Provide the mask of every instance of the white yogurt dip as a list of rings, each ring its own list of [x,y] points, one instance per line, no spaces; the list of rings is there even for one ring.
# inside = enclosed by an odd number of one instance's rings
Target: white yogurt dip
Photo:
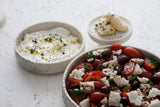
[[[80,48],[81,47],[81,43],[78,37],[72,36],[68,30],[64,28],[60,27],[59,27],[46,31],[39,31],[31,33],[25,34],[23,42],[22,40],[18,46],[18,50],[21,55],[27,59],[36,62],[54,62],[60,60],[65,59],[71,56],[77,52]]]

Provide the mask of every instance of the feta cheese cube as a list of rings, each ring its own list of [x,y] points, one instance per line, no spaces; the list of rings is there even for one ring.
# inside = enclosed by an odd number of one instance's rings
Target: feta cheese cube
[[[149,95],[147,96],[152,97],[156,97],[157,95],[160,96],[160,90],[156,88],[152,88],[149,92]]]
[[[102,56],[102,51],[103,53],[104,49],[98,49],[100,50],[93,51],[92,54],[98,56]]]
[[[130,103],[131,103],[137,106],[141,106],[141,104],[142,96],[138,96],[140,95],[136,92],[138,91],[132,91],[128,93],[127,94],[129,98]]]
[[[85,93],[90,93],[94,91],[95,90],[94,83],[93,81],[89,82],[80,82],[80,90],[84,92]]]
[[[116,55],[120,55],[122,53],[122,49],[120,49],[116,51],[112,51],[113,54]]]
[[[100,103],[106,105],[107,105],[108,100],[107,97],[103,97],[105,98],[101,100]]]
[[[151,86],[148,84],[140,84],[140,88],[144,94],[148,93],[150,90]]]
[[[114,81],[118,87],[119,86],[122,87],[128,84],[129,82],[129,81],[125,79],[125,78],[120,76],[116,76],[114,79]]]
[[[160,107],[160,101],[157,99],[154,100],[153,101],[152,99],[151,104],[150,103],[148,107]]]
[[[132,58],[131,61],[137,64],[142,65],[143,65],[144,61],[144,59],[136,58]]]
[[[118,63],[117,58],[116,56],[113,56],[113,60],[108,61],[103,63],[103,66],[107,68],[109,68],[113,70],[115,65],[119,64]]]
[[[146,83],[150,80],[149,79],[144,77],[140,78],[142,77],[137,77],[138,80],[142,83]]]
[[[101,80],[103,84],[104,85],[108,87],[110,86],[109,82],[106,77],[103,77]]]
[[[109,78],[113,78],[117,75],[117,71],[109,69],[110,68],[106,68],[101,71],[106,75],[111,77]]]
[[[142,101],[142,102],[141,106],[144,107],[148,107],[150,103],[147,101]]]
[[[111,91],[109,95],[109,106],[112,106],[110,105],[115,106],[119,107],[120,105],[120,101],[121,97],[119,92],[115,92]]]
[[[84,71],[86,70],[83,68],[79,69],[78,71],[78,69],[74,69],[70,75],[69,76],[73,78],[81,81],[82,80],[83,80],[82,76],[86,73]]]
[[[89,98],[85,99],[84,100],[80,102],[80,107],[90,107],[90,102]]]
[[[156,73],[154,74],[160,76],[160,72],[158,72]]]
[[[142,72],[142,70],[138,64],[135,65],[135,71],[134,69],[133,75],[140,75]]]

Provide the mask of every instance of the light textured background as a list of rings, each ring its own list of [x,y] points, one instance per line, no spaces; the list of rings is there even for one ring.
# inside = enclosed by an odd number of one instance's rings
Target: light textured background
[[[127,45],[136,46],[147,50],[154,53],[160,57],[160,1],[158,0],[29,0],[0,0],[0,6],[6,10],[7,17],[7,21],[0,29],[0,107],[62,107],[64,106],[61,93],[62,79],[63,73],[56,74],[47,76],[35,74],[27,71],[18,66],[16,63],[13,46],[14,41],[20,31],[33,24],[45,21],[60,21],[65,22],[71,24],[79,29],[82,33],[85,38],[86,42],[86,50],[92,48],[100,46],[91,40],[90,40],[87,33],[87,28],[88,24],[92,19],[96,17],[107,13],[112,12],[125,17],[129,19],[133,26],[133,34],[129,41],[124,44]]]

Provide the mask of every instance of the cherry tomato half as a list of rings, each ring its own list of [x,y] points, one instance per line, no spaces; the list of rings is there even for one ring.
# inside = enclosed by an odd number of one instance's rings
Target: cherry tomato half
[[[76,85],[80,86],[80,81],[77,80],[73,78],[69,77],[68,78],[69,82],[73,84],[78,84]]]
[[[124,71],[123,69],[122,74],[123,74],[127,76],[131,75],[134,71],[135,67],[135,63],[134,63],[130,61],[131,62],[126,63],[124,66]]]
[[[127,94],[127,93],[131,91],[125,91],[127,92],[122,92],[121,95],[122,97],[126,97],[129,101],[129,98]]]
[[[94,87],[97,88],[101,88],[103,86],[102,82],[96,81],[94,81]]]
[[[83,77],[83,79],[87,78],[89,76],[98,76],[103,77],[104,75],[102,71],[93,71],[86,73]]]
[[[153,74],[151,72],[146,70],[147,69],[142,68],[142,75],[141,73],[140,77],[145,77],[150,79],[151,81]]]
[[[101,81],[101,77],[99,76],[87,76],[89,77],[85,78],[84,82],[85,80],[85,82],[88,81]]]
[[[75,66],[74,69],[80,69],[84,68],[86,72],[92,71],[93,69],[93,68],[92,64],[88,63],[82,63],[82,64]]]
[[[111,45],[110,49],[111,47],[111,51],[112,50],[116,51],[123,48],[122,47],[120,44],[116,43],[116,44]]]
[[[90,101],[96,103],[100,103],[101,100],[105,97],[103,93],[99,92],[92,92],[89,96]]]
[[[156,67],[150,63],[146,58],[144,62],[144,67],[149,70],[152,70]]]
[[[128,56],[130,58],[142,58],[142,54],[137,50],[131,47],[127,47],[123,50],[124,52],[124,54]]]

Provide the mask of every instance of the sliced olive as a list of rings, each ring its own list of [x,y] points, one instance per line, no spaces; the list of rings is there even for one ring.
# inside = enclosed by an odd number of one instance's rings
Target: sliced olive
[[[138,80],[134,80],[131,84],[133,90],[138,88],[140,86],[140,82]]]
[[[130,91],[131,89],[131,84],[127,84],[122,90],[122,92]]]
[[[120,102],[124,105],[129,105],[129,99],[128,101],[127,97],[122,97]]]
[[[127,62],[128,62],[128,56],[127,56],[123,54],[122,53],[119,57],[118,55],[118,62],[119,64],[123,64]]]
[[[152,80],[153,82],[158,83],[160,82],[160,75],[155,75],[157,74],[153,75]]]
[[[102,53],[102,58],[105,59],[109,57],[112,53],[113,52],[109,49],[105,49]]]

